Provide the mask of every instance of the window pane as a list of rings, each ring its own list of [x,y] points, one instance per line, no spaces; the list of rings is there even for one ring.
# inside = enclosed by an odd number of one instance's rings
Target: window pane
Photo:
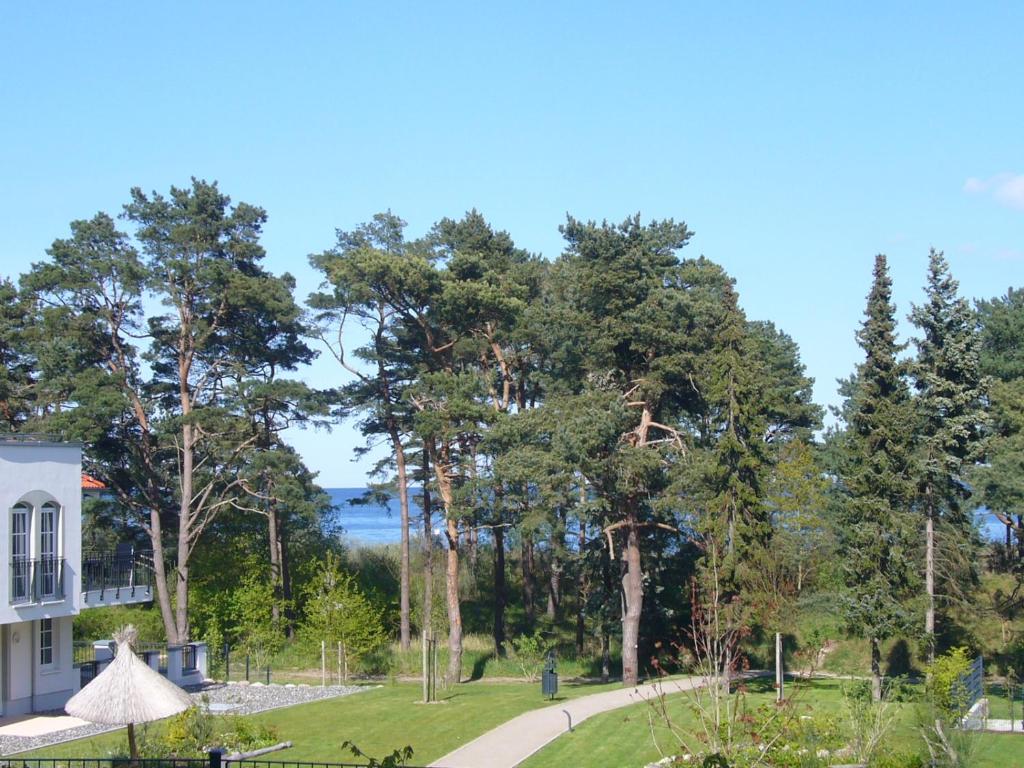
[[[44,619],[40,621],[40,640],[39,644],[40,650],[40,665],[48,665],[53,663],[53,638],[52,619]]]

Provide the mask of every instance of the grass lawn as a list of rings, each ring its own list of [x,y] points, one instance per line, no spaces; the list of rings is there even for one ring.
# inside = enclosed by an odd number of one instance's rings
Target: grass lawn
[[[475,682],[461,685],[450,691],[439,691],[439,703],[427,705],[419,703],[421,689],[419,685],[404,683],[390,684],[350,696],[275,710],[251,716],[253,720],[274,725],[282,741],[289,740],[295,744],[291,749],[270,755],[263,759],[296,761],[355,762],[352,756],[341,751],[340,744],[346,740],[354,741],[366,754],[379,758],[408,744],[414,748],[413,765],[425,765],[522,712],[551,703],[540,694],[540,684],[498,683]],[[126,735],[121,731],[33,751],[23,757],[106,757],[112,752],[127,754]],[[559,698],[566,699],[616,688],[617,684],[561,685]]]
[[[429,705],[418,704],[420,686],[406,683],[387,685],[350,696],[251,715],[253,720],[274,725],[282,740],[293,740],[294,747],[266,759],[327,762],[355,761],[339,747],[344,740],[352,740],[367,754],[379,758],[406,744],[414,747],[413,765],[425,765],[524,711],[550,704],[539,693],[539,684],[475,682],[441,693],[442,702]],[[524,763],[524,768],[561,768],[572,766],[636,768],[680,749],[666,726],[650,719],[648,705],[635,705],[593,717],[579,725],[573,733],[563,735]],[[1024,754],[1024,736],[978,734],[972,767],[1003,768],[1021,764],[1019,755]],[[845,724],[839,680],[817,680],[804,684],[797,695],[800,708],[807,714],[831,714]],[[38,750],[31,757],[95,757],[126,753],[124,731]],[[898,750],[916,749],[919,742],[915,705],[895,705],[895,724],[888,741]],[[696,723],[686,694],[673,696],[669,707],[675,725],[692,728]],[[566,699],[617,688],[617,684],[562,685],[559,698]],[[753,708],[773,700],[770,680],[751,681],[748,706]]]
[[[522,764],[521,768],[562,768],[568,765],[586,765],[590,768],[629,766],[638,768],[663,756],[680,752],[677,741],[665,724],[652,714],[649,705],[641,704],[598,715],[582,723],[572,732],[563,735]],[[976,744],[972,766],[979,768],[1006,768],[1019,764],[1024,753],[1024,736],[978,734],[971,737]],[[799,706],[808,714],[833,714],[843,723],[844,711],[839,680],[817,680],[804,684],[798,695]],[[894,751],[911,751],[918,747],[917,716],[914,705],[896,705],[895,723],[888,741]],[[692,732],[696,719],[691,707],[689,694],[680,694],[670,699],[669,710],[674,724]],[[769,680],[751,682],[748,705],[755,708],[774,699]]]

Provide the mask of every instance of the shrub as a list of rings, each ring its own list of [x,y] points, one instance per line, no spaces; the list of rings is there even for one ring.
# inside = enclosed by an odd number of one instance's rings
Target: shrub
[[[538,680],[543,666],[544,659],[548,646],[539,631],[531,635],[525,634],[511,640],[511,644],[515,658],[521,669],[525,678],[532,683]]]
[[[222,749],[229,753],[249,751],[272,745],[278,741],[278,734],[272,727],[238,715],[218,717],[211,714],[205,705],[200,707],[193,707],[169,719],[162,735],[143,739],[142,748],[143,756],[157,758],[171,757],[186,758],[202,758],[212,748]]]
[[[961,679],[970,669],[971,662],[966,648],[958,647],[937,658],[928,668],[926,691],[931,702],[946,715],[955,715],[965,710],[967,692],[960,683]]]

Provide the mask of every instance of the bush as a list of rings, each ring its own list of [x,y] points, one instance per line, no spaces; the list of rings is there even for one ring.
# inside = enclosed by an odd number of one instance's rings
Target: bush
[[[524,677],[531,682],[538,680],[542,669],[545,656],[549,647],[538,630],[532,635],[522,635],[510,641],[515,658],[522,670]]]
[[[897,752],[895,753],[887,753],[879,755],[869,763],[870,768],[927,768],[928,762],[922,754],[910,752]]]
[[[960,683],[962,677],[969,672],[971,661],[966,648],[960,647],[952,649],[935,660],[928,668],[926,691],[931,702],[940,710],[950,716],[962,713],[967,707],[967,692]]]
[[[160,758],[170,757],[187,758],[203,758],[211,748],[220,748],[229,753],[250,751],[275,744],[278,740],[278,734],[273,728],[238,715],[216,717],[209,712],[204,703],[202,707],[193,707],[169,719],[162,735],[151,738],[142,738],[141,751],[145,757]]]
[[[166,636],[159,608],[148,605],[145,606],[102,606],[94,607],[75,616],[73,622],[73,636],[76,641],[92,641],[110,639],[115,631],[128,624],[134,625],[138,631],[139,642],[166,642]]]

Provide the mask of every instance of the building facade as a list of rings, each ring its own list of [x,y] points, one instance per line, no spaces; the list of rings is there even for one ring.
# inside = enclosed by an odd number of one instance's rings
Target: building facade
[[[88,606],[144,602],[152,598],[148,578],[145,585],[138,584],[139,564],[133,552],[95,553],[83,560],[81,541],[82,503],[81,445],[30,437],[0,438],[0,561],[5,565],[0,571],[0,715],[7,716],[60,708],[80,688],[80,673],[75,664],[72,622],[75,615]]]

